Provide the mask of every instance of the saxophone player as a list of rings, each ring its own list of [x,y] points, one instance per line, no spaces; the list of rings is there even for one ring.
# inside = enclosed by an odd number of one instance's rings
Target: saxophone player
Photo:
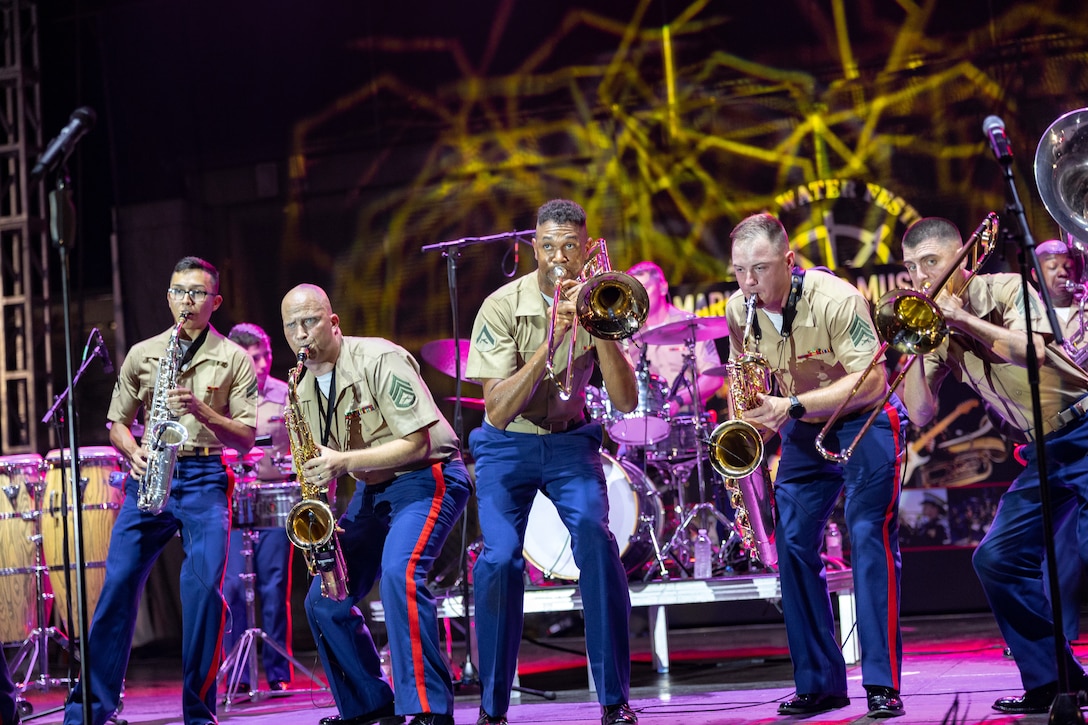
[[[429,569],[468,500],[470,483],[453,429],[439,411],[412,355],[398,345],[381,338],[344,337],[325,290],[305,283],[290,290],[281,302],[284,335],[296,355],[305,347],[305,374],[295,377],[298,407],[319,448],[319,455],[296,463],[300,476],[321,487],[334,485],[337,479],[349,473],[358,482],[336,533],[347,569],[347,597],[342,599],[322,595],[322,577],[315,576],[305,601],[306,611],[339,714],[320,719],[322,725],[393,725],[412,715],[410,723],[452,725],[454,706],[452,682],[440,643],[436,603],[426,584]],[[356,605],[379,577],[397,697],[381,677],[378,653]]]
[[[114,526],[102,592],[89,629],[90,681],[78,683],[65,706],[64,725],[82,725],[82,696],[89,696],[93,725],[104,725],[118,708],[143,586],[154,563],[168,542],[180,532],[185,555],[180,571],[183,618],[182,647],[182,712],[185,725],[206,725],[216,722],[216,676],[220,661],[224,606],[221,592],[230,523],[227,474],[220,455],[225,446],[248,451],[255,439],[257,380],[247,353],[215,330],[208,321],[221,302],[218,270],[209,262],[192,256],[181,259],[175,266],[165,296],[175,324],[168,330],[133,346],[121,366],[108,414],[111,444],[130,462],[131,474],[125,481],[125,498]],[[165,407],[189,435],[178,451],[169,496],[161,513],[141,510],[138,504],[141,485],[151,454],[133,435],[132,427],[141,406],[146,418],[155,407]],[[160,360],[168,357],[167,343],[175,334],[181,351],[175,379],[166,383],[166,401],[152,401],[159,380]]]
[[[844,416],[830,429],[839,446],[849,444],[888,390],[882,366],[867,377],[853,396],[851,391],[880,348],[867,302],[853,285],[821,271],[804,272],[794,266],[795,257],[782,224],[770,214],[757,214],[742,220],[732,232],[732,263],[740,288],[727,302],[732,361],[742,356],[747,299],[758,296],[752,334],[756,352],[770,365],[778,393],[758,396],[759,405],[743,413],[743,420],[782,435],[782,450],[773,491],[779,517],[776,532],[784,615],[797,695],[779,706],[780,715],[806,715],[848,706],[846,664],[835,638],[835,627],[820,551],[828,518],[844,488],[862,655],[862,672],[869,717],[892,717],[905,714],[900,694],[902,642],[899,624],[900,558],[898,543],[898,508],[907,419],[901,403],[892,395],[845,465],[823,459],[815,444],[817,436],[843,400],[849,398]]]

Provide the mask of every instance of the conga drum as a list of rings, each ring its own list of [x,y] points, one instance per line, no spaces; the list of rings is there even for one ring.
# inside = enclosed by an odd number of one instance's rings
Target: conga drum
[[[105,446],[80,447],[78,456],[82,486],[82,518],[88,622],[95,609],[104,583],[106,558],[114,524],[123,501],[123,491],[110,486],[110,474],[120,470],[123,458],[113,447]],[[50,451],[46,457],[46,484],[42,505],[43,548],[58,611],[69,636],[78,637],[79,633],[65,621],[68,592],[64,568],[64,526],[62,504],[62,466],[68,484],[66,513],[68,518],[69,558],[74,568],[74,542],[71,483],[69,479],[70,453],[65,448],[63,459],[59,450]]]
[[[33,537],[40,514],[35,505],[41,492],[43,473],[43,458],[37,454],[0,456],[0,523],[0,642],[9,643],[22,642],[35,627],[35,604],[37,600],[34,571],[36,560]]]

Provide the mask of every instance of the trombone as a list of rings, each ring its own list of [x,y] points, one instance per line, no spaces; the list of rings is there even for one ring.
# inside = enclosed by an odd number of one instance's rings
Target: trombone
[[[589,247],[591,253],[584,264],[577,281],[585,283],[578,295],[576,302],[577,321],[571,328],[565,374],[562,381],[554,369],[554,358],[560,343],[554,334],[562,293],[561,282],[567,271],[561,266],[554,267],[555,287],[547,338],[547,355],[545,363],[547,376],[556,384],[561,400],[568,401],[572,395],[573,361],[579,323],[595,338],[610,340],[620,340],[634,335],[646,320],[649,304],[648,295],[643,285],[631,275],[611,269],[606,240],[601,237]]]
[[[921,292],[908,289],[892,289],[878,301],[874,322],[881,337],[884,341],[866,369],[815,439],[816,448],[825,459],[839,463],[847,463],[862,436],[866,433],[905,377],[919,355],[931,352],[942,344],[949,332],[943,313],[934,301],[970,253],[974,255],[970,270],[977,270],[987,261],[999,228],[999,216],[991,211],[962,248],[946,273],[935,285],[926,284]],[[881,361],[888,347],[910,355],[882,400],[848,446],[837,453],[823,446],[823,440],[840,416],[847,403],[855,397],[867,376]],[[966,289],[965,285],[951,293],[958,296]]]

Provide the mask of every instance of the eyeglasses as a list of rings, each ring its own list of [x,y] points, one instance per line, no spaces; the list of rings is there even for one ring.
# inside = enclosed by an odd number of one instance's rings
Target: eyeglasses
[[[181,301],[186,295],[195,304],[200,304],[208,297],[209,292],[205,290],[187,289],[172,287],[167,290],[170,297],[176,301]]]

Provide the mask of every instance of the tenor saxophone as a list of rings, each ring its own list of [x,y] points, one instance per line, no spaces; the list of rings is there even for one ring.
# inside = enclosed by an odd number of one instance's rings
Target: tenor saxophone
[[[167,404],[167,393],[177,387],[177,380],[182,354],[178,340],[183,325],[190,313],[182,312],[171,334],[159,365],[151,406],[146,424],[148,457],[146,470],[139,483],[137,505],[140,510],[157,515],[163,511],[169,499],[179,447],[188,439],[187,429],[179,423]]]
[[[710,463],[721,476],[735,513],[734,523],[746,551],[765,567],[771,568],[777,565],[777,554],[774,539],[773,493],[769,482],[764,477],[764,444],[761,433],[750,423],[737,417],[722,422],[711,432],[709,444]],[[737,415],[758,405],[758,396],[769,394],[771,375],[769,365],[758,352],[748,348],[758,299],[753,293],[746,302],[746,321],[742,341],[742,354],[738,359],[727,364],[730,409]]]
[[[291,543],[302,550],[311,576],[320,576],[322,595],[328,599],[343,601],[348,595],[346,565],[336,535],[336,521],[324,489],[308,480],[302,470],[302,465],[320,454],[307,421],[301,412],[296,390],[298,378],[302,373],[310,350],[305,346],[299,349],[296,367],[291,370],[288,377],[288,396],[284,414],[284,422],[289,434],[292,457],[300,486],[301,500],[289,511],[286,523],[286,532]]]

